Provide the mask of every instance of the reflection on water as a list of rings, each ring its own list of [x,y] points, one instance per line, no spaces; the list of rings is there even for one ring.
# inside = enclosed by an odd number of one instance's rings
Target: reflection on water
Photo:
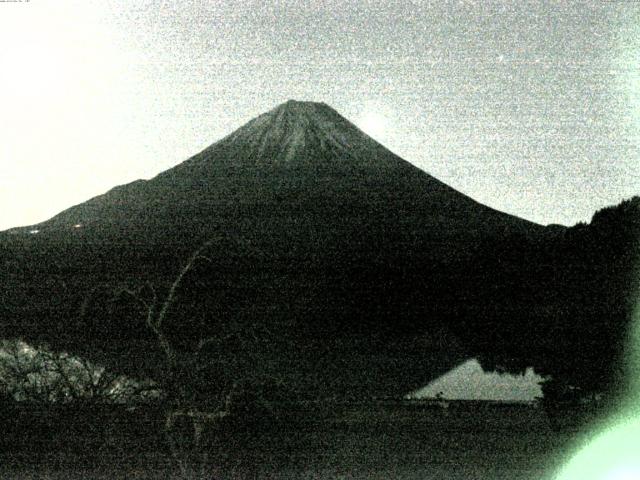
[[[524,375],[492,372],[485,372],[476,359],[470,359],[424,387],[410,394],[408,398],[432,398],[440,395],[448,399],[473,400],[515,401],[532,401],[542,396],[540,383],[543,379],[530,368],[527,369]]]

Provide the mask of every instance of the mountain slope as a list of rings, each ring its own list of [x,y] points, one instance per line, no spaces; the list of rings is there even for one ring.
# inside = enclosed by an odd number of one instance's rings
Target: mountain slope
[[[550,329],[556,320],[574,321],[561,315],[564,306],[552,289],[562,288],[554,279],[559,271],[549,264],[567,228],[545,228],[481,205],[406,162],[370,138],[325,104],[290,101],[260,116],[188,160],[150,180],[120,186],[35,226],[15,229],[0,235],[0,257],[8,280],[0,309],[4,336],[22,336],[82,353],[133,375],[158,375],[162,355],[145,325],[141,306],[121,292],[136,288],[148,301],[152,290],[162,297],[188,257],[207,241],[206,258],[186,275],[166,324],[176,347],[187,354],[201,338],[235,338],[209,351],[201,371],[209,384],[248,373],[283,377],[296,394],[402,394],[418,388],[470,356],[481,355],[486,365],[506,364],[511,369],[540,364],[550,372],[558,353],[551,338],[520,336],[538,322]],[[220,367],[221,359],[231,359],[236,367]],[[529,342],[542,342],[532,350]]]
[[[218,212],[238,211],[247,206],[290,211],[292,207],[315,211],[324,209],[343,210],[350,208],[360,210],[364,213],[384,213],[391,209],[400,209],[401,214],[424,216],[424,222],[439,223],[442,227],[481,228],[489,222],[489,227],[533,229],[533,224],[484,207],[406,162],[366,135],[328,106],[314,103],[290,101],[258,117],[190,159],[148,181],[141,180],[116,188],[105,194],[65,211],[48,221],[36,226],[43,233],[50,229],[69,229],[76,225],[98,229],[102,234],[127,236],[140,229],[148,236],[148,227],[154,225],[165,230],[173,222],[178,222],[181,229],[190,223],[195,224],[215,219]]]

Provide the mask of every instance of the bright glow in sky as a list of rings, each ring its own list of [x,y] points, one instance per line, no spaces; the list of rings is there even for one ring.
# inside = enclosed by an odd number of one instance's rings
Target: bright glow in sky
[[[361,130],[384,145],[388,145],[398,135],[397,126],[400,121],[393,109],[382,104],[371,102],[365,102],[361,107],[360,112],[351,119]]]
[[[455,188],[492,207],[542,223],[571,223],[589,219],[593,211],[638,193],[640,182],[640,89],[640,2],[457,1],[443,2],[328,0],[324,2],[278,1],[217,2],[149,0],[118,2],[106,0],[35,0],[25,3],[0,3],[0,106],[0,229],[42,221],[68,207],[125,182],[150,177],[189,157],[259,114],[291,98],[326,102],[395,152]]]
[[[371,112],[366,112],[362,119],[358,123],[361,127],[364,132],[371,136],[375,138],[384,135],[388,128],[388,121],[383,115],[379,113],[374,111],[369,111]]]

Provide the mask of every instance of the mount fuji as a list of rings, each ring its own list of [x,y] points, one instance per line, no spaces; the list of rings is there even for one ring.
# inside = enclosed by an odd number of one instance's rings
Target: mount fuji
[[[19,336],[83,354],[132,375],[156,376],[161,353],[144,326],[141,309],[118,294],[123,289],[149,285],[157,292],[165,292],[190,254],[206,243],[205,259],[183,281],[166,325],[177,348],[186,351],[199,340],[227,332],[251,332],[251,369],[258,374],[283,377],[298,395],[339,394],[375,395],[402,394],[415,390],[469,358],[477,357],[489,368],[504,366],[512,372],[535,366],[541,373],[574,371],[571,364],[556,368],[565,348],[585,348],[590,342],[553,338],[553,332],[569,335],[577,312],[562,307],[589,291],[602,301],[604,293],[584,278],[583,251],[565,262],[561,252],[581,236],[592,236],[588,227],[545,227],[489,208],[460,193],[392,153],[324,103],[289,101],[258,117],[191,158],[149,180],[140,180],[121,186],[64,211],[45,222],[0,233],[0,255],[7,277],[1,310],[3,336]],[[220,356],[235,357],[242,346],[236,342],[209,354],[208,375],[218,375]],[[589,332],[597,336],[603,327],[600,323]]]

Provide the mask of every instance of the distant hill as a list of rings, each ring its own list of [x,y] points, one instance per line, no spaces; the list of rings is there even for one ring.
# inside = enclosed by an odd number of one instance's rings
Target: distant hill
[[[618,219],[600,228],[598,215],[591,226],[547,228],[481,205],[393,154],[325,104],[290,101],[262,115],[186,161],[152,179],[129,183],[64,211],[42,224],[8,230],[0,235],[0,262],[6,267],[1,312],[3,336],[22,336],[86,355],[133,375],[156,375],[159,351],[143,322],[143,313],[133,300],[122,295],[122,289],[149,285],[162,295],[190,254],[208,241],[207,261],[199,262],[182,283],[169,325],[174,343],[187,352],[199,339],[233,332],[235,339],[203,360],[203,379],[243,375],[230,367],[220,372],[220,358],[240,358],[242,349],[251,350],[244,368],[269,376],[280,376],[300,395],[336,394],[365,395],[403,394],[420,387],[470,356],[480,356],[485,366],[515,370],[532,365],[547,373],[573,371],[577,364],[557,365],[573,347],[573,326],[580,325],[587,336],[603,328],[619,332],[627,313],[608,310],[616,295],[603,291],[602,280],[621,277],[612,289],[624,287],[623,272],[605,267],[628,253],[629,243],[610,249]],[[592,249],[579,244],[588,237]],[[250,347],[242,341],[251,332]]]

